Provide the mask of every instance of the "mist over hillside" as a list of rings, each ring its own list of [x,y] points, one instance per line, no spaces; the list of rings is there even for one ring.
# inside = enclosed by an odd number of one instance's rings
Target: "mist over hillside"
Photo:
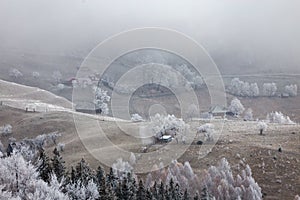
[[[92,48],[105,39],[110,36],[129,29],[144,27],[162,27],[177,30],[193,38],[208,51],[220,69],[222,74],[243,74],[260,72],[265,73],[299,73],[299,57],[300,27],[296,19],[300,17],[298,12],[299,2],[294,0],[288,2],[281,0],[247,1],[239,2],[234,0],[226,1],[186,1],[182,2],[164,1],[142,1],[130,0],[125,2],[120,0],[109,1],[83,0],[46,1],[30,0],[22,2],[15,0],[2,0],[0,4],[0,37],[1,61],[0,65],[1,69],[20,66],[25,71],[29,71],[33,68],[38,71],[45,71],[59,69],[69,71],[74,75],[84,58]]]

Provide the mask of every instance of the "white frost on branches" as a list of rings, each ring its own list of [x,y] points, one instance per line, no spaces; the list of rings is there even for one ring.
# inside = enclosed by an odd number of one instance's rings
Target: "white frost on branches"
[[[32,165],[30,161],[25,161],[21,154],[13,153],[10,157],[1,158],[0,167],[0,188],[1,186],[0,193],[0,197],[9,197],[9,199],[47,199],[51,200],[58,199],[68,199],[60,190],[52,185],[52,180],[49,185],[42,180],[38,178],[38,173],[36,168]],[[51,179],[55,181],[55,178]],[[5,192],[1,191],[4,190]]]
[[[268,126],[266,122],[261,121],[259,122],[258,122],[257,126],[261,134],[264,132],[262,131],[266,131]]]
[[[202,183],[204,187],[206,187],[208,192],[213,195],[217,199],[242,199],[261,200],[262,196],[261,189],[252,176],[251,168],[247,165],[245,169],[235,178],[232,173],[231,168],[227,160],[223,158],[218,166],[214,166],[210,167],[206,173],[205,179]]]
[[[292,97],[298,96],[297,95],[297,85],[296,84],[292,84],[290,85],[286,85],[285,88],[285,93]]]
[[[215,126],[214,125],[210,123],[207,123],[197,128],[197,134],[202,133],[204,133],[205,140],[208,141],[214,141],[214,137],[213,137],[215,132],[215,128],[214,130]]]
[[[23,75],[19,70],[15,68],[11,68],[9,72],[9,76],[13,78],[17,79],[23,76]]]
[[[237,96],[251,97],[255,97],[259,96],[259,89],[257,83],[253,83],[245,82],[238,79],[240,78],[236,78],[232,79],[229,87],[228,90],[231,94],[233,94]]]
[[[157,113],[154,117],[152,116],[150,117],[151,121],[151,125],[153,133],[153,134],[156,138],[160,138],[162,136],[167,133],[172,136],[174,137],[176,135],[180,136],[183,142],[184,142],[185,136],[188,131],[189,127],[189,125],[187,124],[181,119],[176,118],[174,115],[166,115],[168,116],[161,115]]]
[[[94,104],[95,102],[96,109],[101,109],[101,112],[106,115],[110,112],[109,111],[108,104],[107,104],[110,100],[110,96],[106,93],[108,92],[104,90],[99,87],[94,87],[93,89],[94,91],[95,97]]]
[[[272,112],[268,114],[266,120],[267,118],[268,122],[272,123],[287,124],[294,124],[296,123],[292,121],[289,117],[290,116],[285,116],[283,113],[275,111],[276,112]]]
[[[264,83],[263,86],[263,95],[266,96],[270,96],[268,97],[275,96],[277,91],[277,87],[275,83]]]
[[[245,109],[243,105],[242,104],[239,99],[235,98],[231,101],[231,103],[229,107],[229,111],[233,113],[234,115],[238,116],[243,113]]]

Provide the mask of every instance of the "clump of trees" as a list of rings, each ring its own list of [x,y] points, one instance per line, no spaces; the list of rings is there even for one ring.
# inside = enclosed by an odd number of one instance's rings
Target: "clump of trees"
[[[205,140],[208,141],[214,141],[214,135],[215,131],[214,127],[215,128],[213,124],[209,123],[207,123],[197,128],[197,134],[204,133]]]
[[[233,78],[235,79],[232,79],[229,88],[228,86],[228,91],[232,94],[237,96],[250,97],[255,97],[259,96],[259,89],[257,83],[251,83],[242,81],[238,78]]]
[[[9,76],[15,79],[19,79],[19,78],[23,77],[23,75],[19,70],[15,68],[11,68],[9,71]]]
[[[158,139],[164,135],[170,135],[173,137],[179,138],[183,143],[185,143],[186,135],[189,129],[189,125],[185,123],[182,119],[177,118],[173,115],[166,115],[168,116],[161,115],[157,113],[155,116],[151,116],[150,118],[151,120],[151,124],[150,124],[153,134],[154,137],[158,138]]]
[[[296,123],[292,121],[289,117],[290,116],[285,116],[283,113],[275,111],[275,112],[268,113],[266,118],[268,122],[272,123],[287,124],[294,124]]]
[[[266,96],[270,97],[275,96],[277,91],[277,87],[276,83],[264,83],[263,86],[263,95]]]
[[[213,195],[217,199],[251,199],[255,200],[258,199],[262,199],[261,189],[252,176],[250,165],[246,165],[246,168],[242,170],[240,174],[235,177],[233,176],[231,168],[227,160],[224,158],[220,161],[218,166],[211,166],[207,171],[203,182],[202,183],[203,187],[208,191],[208,193]]]
[[[135,200],[150,199],[164,200],[169,199],[187,200],[196,199],[221,199],[225,197],[228,199],[262,199],[261,190],[253,178],[249,165],[234,179],[229,164],[226,159],[222,159],[219,165],[210,167],[205,174],[204,178],[200,179],[194,172],[189,162],[181,163],[173,161],[166,169],[161,162],[160,166],[153,166],[153,171],[148,174],[145,179],[139,178],[133,173],[131,165],[126,161],[119,159],[106,174],[101,165],[94,171],[85,160],[81,159],[75,167],[71,167],[70,171],[66,170],[64,161],[58,150],[54,149],[52,158],[47,157],[43,148],[39,151],[37,161],[24,159],[22,155],[18,152],[13,152],[10,156],[0,157],[0,199],[78,199],[131,199]]]
[[[297,95],[297,85],[296,84],[292,84],[290,85],[286,85],[285,88],[285,93],[292,97],[298,96]]]

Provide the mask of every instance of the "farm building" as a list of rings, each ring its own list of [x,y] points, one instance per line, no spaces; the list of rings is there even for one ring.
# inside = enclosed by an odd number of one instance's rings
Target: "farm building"
[[[79,102],[81,103],[77,103],[75,107],[76,112],[80,112],[90,114],[101,114],[102,112],[103,111],[99,108],[96,108],[95,104],[91,102]]]
[[[226,113],[227,115],[229,111],[228,110],[226,107],[217,105],[218,106],[215,106],[211,107],[208,113],[212,115],[214,117],[222,117],[226,116]]]

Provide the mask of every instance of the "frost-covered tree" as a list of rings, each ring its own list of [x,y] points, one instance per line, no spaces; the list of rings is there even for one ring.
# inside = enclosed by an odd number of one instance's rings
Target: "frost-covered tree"
[[[186,114],[186,119],[191,119],[196,118],[200,116],[199,112],[199,108],[194,104],[191,104],[188,108]]]
[[[56,86],[56,88],[58,91],[62,91],[65,87],[65,85],[60,83]]]
[[[151,124],[150,124],[154,137],[159,138],[166,134],[173,136],[171,137],[175,137],[175,136],[180,138],[182,142],[185,142],[185,138],[186,134],[189,130],[189,125],[187,124],[181,119],[176,118],[174,115],[166,115],[168,116],[161,115],[157,113],[155,116],[151,116],[150,118],[151,120]]]
[[[191,167],[189,162],[185,162],[184,164],[180,163],[175,160],[167,167],[169,168],[160,168],[156,165],[153,166],[153,170],[152,172],[148,174],[147,178],[149,183],[146,183],[146,187],[154,186],[155,184],[160,182],[163,183],[169,183],[172,181],[171,180],[181,188],[183,189],[187,189],[187,190],[191,195],[195,195],[196,193],[201,191],[200,186],[200,181],[197,175],[196,175]],[[164,190],[162,187],[160,190]]]
[[[290,116],[285,116],[283,113],[275,111],[275,112],[268,113],[266,118],[268,121],[268,122],[272,123],[287,124],[294,124],[296,123],[292,121],[289,117]]]
[[[245,112],[244,116],[244,120],[247,121],[252,121],[253,119],[253,110],[250,108],[248,108]]]
[[[40,73],[36,71],[32,72],[32,75],[34,79],[39,79],[40,75]]]
[[[220,162],[218,166],[212,166],[207,170],[206,175],[202,183],[203,187],[207,188],[207,191],[211,194],[217,199],[240,199],[261,200],[262,198],[261,189],[252,176],[251,168],[247,165],[245,169],[241,171],[241,175],[237,175],[234,179],[231,168],[227,160],[224,157]]]
[[[136,114],[132,114],[131,117],[131,121],[134,122],[140,122],[145,121],[143,119],[139,114],[135,113]]]
[[[94,87],[93,90],[94,88],[95,99],[94,101],[96,109],[100,109],[103,114],[107,115],[109,112],[108,104],[107,104],[110,100],[110,96],[106,93],[108,92],[104,90],[99,87]]]
[[[257,125],[257,126],[259,130],[261,135],[262,135],[264,130],[265,132],[268,126],[267,123],[266,123],[262,121],[260,121]]]
[[[52,75],[52,77],[56,83],[60,83],[62,78],[62,75],[60,71],[54,71]]]
[[[113,163],[112,167],[115,178],[116,177],[120,179],[122,179],[127,176],[127,173],[132,173],[133,168],[129,162],[125,161],[121,158],[120,158],[114,163]]]
[[[130,165],[133,166],[136,164],[136,158],[135,154],[131,152],[129,160]]]
[[[245,109],[243,105],[242,104],[239,99],[235,98],[231,101],[231,103],[229,107],[229,111],[233,113],[236,116],[238,116],[243,113]]]
[[[266,96],[270,96],[268,97],[274,96],[276,95],[277,89],[276,83],[264,83],[263,86],[263,95]]]
[[[65,144],[63,143],[59,143],[57,146],[58,151],[63,152],[65,148]]]
[[[290,84],[292,85],[287,85],[285,86],[285,90],[284,90],[286,94],[287,94],[292,97],[298,96],[297,95],[297,85],[295,84]]]
[[[1,127],[0,128],[0,134],[4,136],[6,136],[12,133],[12,126],[9,124],[7,124]]]
[[[197,134],[202,133],[204,133],[205,140],[208,141],[214,141],[215,126],[214,125],[210,123],[207,123],[197,128]]]
[[[92,200],[97,199],[100,197],[97,186],[92,179],[87,184],[83,184],[79,179],[77,182],[69,184],[66,187],[67,193],[70,199],[77,199]]]
[[[15,79],[21,78],[23,75],[19,70],[15,68],[11,68],[9,71],[9,76]]]
[[[0,197],[3,196],[3,191],[5,191],[4,194],[10,198],[8,199],[47,199],[51,200],[58,199],[69,199],[61,192],[60,188],[54,186],[58,184],[54,184],[51,180],[49,185],[45,182],[43,180],[39,179],[39,175],[36,168],[32,165],[30,161],[26,161],[21,154],[17,153],[13,153],[10,157],[1,158],[0,167],[0,187],[3,189],[0,189]]]

